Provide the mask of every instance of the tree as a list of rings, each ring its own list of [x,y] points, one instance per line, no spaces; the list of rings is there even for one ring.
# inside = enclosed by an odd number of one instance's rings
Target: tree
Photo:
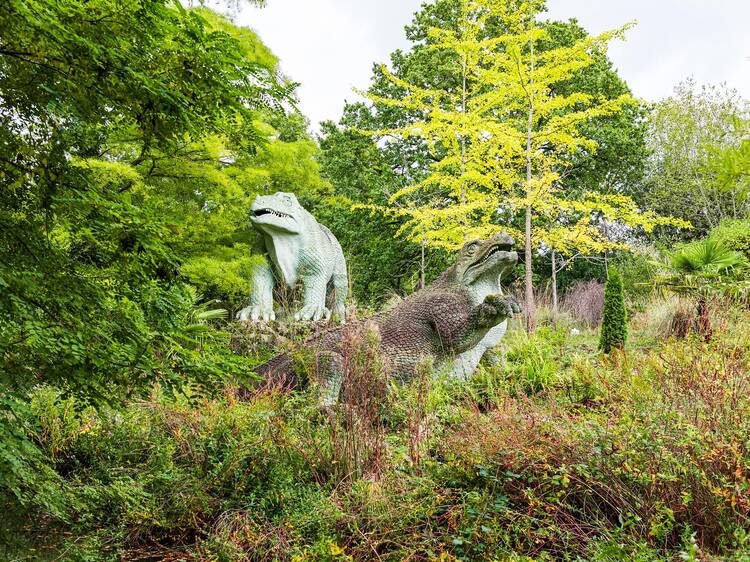
[[[710,147],[710,158],[707,166],[709,174],[713,176],[717,191],[722,196],[729,199],[731,203],[731,217],[735,219],[747,217],[750,200],[750,114],[744,117],[732,116],[731,121],[730,140],[719,145]]]
[[[656,104],[650,116],[648,140],[650,151],[646,178],[639,201],[659,212],[676,216],[692,223],[694,227],[692,235],[698,237],[704,236],[723,219],[747,217],[748,208],[748,181],[747,168],[742,172],[742,162],[750,162],[747,135],[750,118],[750,105],[734,91],[722,86],[704,86],[699,88],[691,79],[676,86],[674,95]]]
[[[325,172],[336,193],[343,189],[351,203],[387,207],[389,197],[404,187],[420,181],[430,173],[430,166],[439,155],[431,154],[420,137],[389,137],[387,143],[376,143],[362,136],[353,147],[352,130],[377,130],[403,127],[420,119],[419,113],[402,107],[375,103],[347,103],[337,129],[323,129],[321,161],[325,170],[335,170],[335,174]],[[565,172],[565,191],[579,195],[591,189],[629,194],[641,183],[645,151],[645,123],[642,105],[627,105],[617,114],[599,116],[581,125],[587,137],[595,140],[600,148],[595,152],[581,151],[575,154]],[[390,251],[369,251],[370,245],[354,244],[358,251],[349,259],[358,271],[383,271],[382,280],[398,292],[409,290],[419,278],[420,255],[424,249],[428,281],[447,259],[445,250],[413,243],[401,237],[395,244],[391,241],[405,221],[405,217],[383,216],[377,212],[369,218],[362,211],[339,206],[333,214],[342,226],[337,235],[344,235],[351,220],[351,230],[367,229],[367,238],[376,246]],[[433,48],[437,40],[429,35],[430,28],[438,27],[457,30],[460,22],[460,3],[456,0],[439,0],[421,7],[406,30],[409,49],[395,51],[389,56],[392,73],[406,82],[427,88],[435,84],[453,92],[462,85],[460,61],[447,50]],[[570,79],[556,85],[556,90],[566,94],[577,91],[611,100],[629,92],[627,85],[618,76],[604,52],[595,52],[593,64],[574,73]],[[570,46],[588,34],[572,19],[568,22],[539,22],[550,34],[544,48]],[[372,82],[367,91],[381,96],[394,99],[405,95],[405,90],[392,82],[379,64],[374,66]],[[503,32],[497,20],[489,20],[481,36],[490,38]],[[523,227],[518,216],[502,216],[502,224]],[[377,155],[377,160],[351,157],[353,153],[363,156],[363,145],[368,145],[368,154]],[[356,295],[369,298],[373,295],[362,290],[354,278]],[[545,257],[534,255],[534,262]],[[354,185],[361,186],[353,191],[349,188]]]
[[[673,253],[666,264],[660,264],[665,271],[655,279],[655,284],[659,287],[665,288],[679,295],[686,296],[694,300],[695,304],[694,324],[697,332],[709,340],[712,334],[710,315],[710,302],[713,297],[733,297],[740,296],[743,300],[747,298],[748,284],[746,273],[748,262],[743,255],[728,248],[720,239],[711,237],[685,245]]]
[[[178,260],[181,276],[199,288],[204,298],[222,300],[228,308],[235,310],[246,303],[252,269],[261,257],[253,254],[252,249],[257,235],[248,220],[248,210],[257,194],[278,191],[295,191],[299,196],[322,193],[328,188],[320,176],[317,144],[306,134],[304,122],[296,112],[258,112],[255,122],[263,141],[250,150],[228,137],[215,135],[196,141],[187,142],[171,153],[151,152],[138,167],[148,186],[158,187],[158,197],[163,219],[172,225],[172,247]]]
[[[575,41],[572,45],[543,49],[549,33],[535,24],[539,2],[523,3],[461,0],[457,28],[430,27],[428,35],[433,41],[428,47],[443,54],[445,59],[459,61],[459,85],[425,87],[403,80],[384,67],[380,71],[402,94],[395,98],[369,92],[364,94],[380,107],[398,108],[417,116],[396,127],[369,131],[376,136],[404,140],[420,138],[433,160],[427,175],[391,195],[389,213],[406,220],[400,231],[416,242],[452,249],[467,239],[486,237],[498,229],[497,222],[510,223],[520,212],[525,218],[524,228],[515,233],[525,240],[527,329],[534,330],[535,312],[532,279],[533,248],[544,245],[569,255],[574,250],[597,252],[624,246],[605,235],[598,223],[619,223],[648,230],[659,224],[683,224],[642,211],[624,194],[589,191],[568,195],[563,188],[564,174],[576,154],[596,151],[596,141],[585,136],[581,126],[592,119],[616,114],[634,100],[626,93],[609,100],[580,92],[564,94],[555,90],[556,85],[570,80],[576,72],[594,63],[594,53],[603,52],[611,39],[621,36],[625,29]],[[502,33],[485,36],[486,28],[500,29]]]
[[[258,117],[287,103],[293,86],[279,79],[275,59],[250,30],[240,30],[208,10],[186,10],[172,1],[124,2],[113,0],[9,0],[0,6],[0,242],[0,496],[12,495],[23,502],[44,501],[43,487],[35,485],[34,445],[18,436],[17,415],[32,387],[49,383],[94,404],[118,404],[151,391],[155,382],[167,391],[211,389],[228,374],[247,374],[251,367],[222,346],[212,345],[203,328],[196,330],[195,310],[202,303],[179,270],[211,236],[206,235],[230,200],[246,197],[244,179],[216,159],[225,150],[244,160],[258,157],[267,141]]]
[[[2,383],[17,389],[46,381],[97,400],[110,400],[145,391],[155,379],[166,385],[178,385],[192,377],[205,380],[219,372],[206,355],[177,354],[180,360],[162,364],[160,348],[173,346],[170,337],[184,306],[192,306],[178,273],[185,228],[178,207],[197,203],[196,188],[220,183],[210,148],[223,138],[235,148],[254,152],[264,139],[255,123],[258,112],[279,104],[289,90],[276,79],[274,60],[249,31],[238,30],[207,10],[185,10],[166,2],[123,4],[108,0],[89,2],[5,2],[0,9],[3,42],[0,48],[0,174],[6,187],[0,197],[0,277],[2,281],[0,347],[3,353]],[[201,176],[201,184],[185,180],[185,175]]]
[[[331,122],[321,124],[322,136],[320,140],[322,174],[335,187],[332,194],[307,203],[318,219],[332,230],[342,244],[351,274],[349,276],[353,294],[359,303],[374,306],[381,304],[395,293],[402,294],[410,291],[418,283],[420,270],[426,269],[431,277],[444,269],[445,257],[443,252],[431,252],[426,258],[426,265],[420,269],[421,254],[419,245],[394,235],[400,226],[399,220],[380,214],[371,214],[367,210],[352,208],[358,203],[366,201],[386,205],[388,191],[397,181],[391,168],[375,144],[369,139]]]
[[[600,335],[599,349],[608,354],[614,349],[623,349],[627,336],[627,315],[625,307],[623,284],[620,275],[616,269],[610,268],[605,288],[603,314]]]

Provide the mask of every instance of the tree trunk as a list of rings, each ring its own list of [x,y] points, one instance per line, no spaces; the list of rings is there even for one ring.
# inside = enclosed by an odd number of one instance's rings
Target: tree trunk
[[[526,211],[525,234],[525,247],[524,251],[525,261],[525,290],[526,328],[528,333],[534,332],[536,325],[536,309],[533,289],[532,266],[531,226],[532,208],[527,206]]]
[[[531,231],[532,221],[531,190],[532,168],[532,140],[534,109],[534,100],[533,96],[534,90],[533,80],[534,66],[534,43],[533,39],[534,21],[533,3],[529,3],[530,17],[530,82],[528,92],[528,118],[526,156],[526,184],[525,188],[527,200],[525,219],[525,286],[526,328],[528,333],[534,332],[536,325],[536,309],[533,288]]]
[[[424,241],[421,245],[421,250],[420,273],[420,289],[425,289],[425,246]]]
[[[699,298],[696,312],[697,316],[697,332],[703,337],[706,342],[710,341],[712,337],[712,329],[710,317],[710,312],[707,298],[702,295]]]
[[[552,307],[555,314],[558,312],[558,303],[557,280],[556,255],[554,250],[552,250],[552,266],[551,270],[552,276]]]

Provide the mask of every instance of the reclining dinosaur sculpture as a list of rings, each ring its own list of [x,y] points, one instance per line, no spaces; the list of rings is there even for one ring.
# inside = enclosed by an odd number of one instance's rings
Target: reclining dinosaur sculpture
[[[476,348],[488,334],[493,337],[491,330],[521,311],[516,300],[499,292],[499,278],[514,267],[518,258],[513,248],[514,240],[503,232],[489,240],[467,242],[460,251],[457,262],[442,274],[432,285],[416,292],[391,309],[357,322],[372,322],[378,329],[380,336],[380,350],[392,376],[400,380],[410,380],[419,362],[426,357],[431,357],[437,365]],[[320,383],[323,402],[329,404],[337,401],[343,378],[343,362],[342,335],[350,325],[329,330],[311,338],[303,345],[316,353],[317,377]],[[255,369],[263,378],[293,389],[299,381],[292,358],[286,354],[281,354]],[[478,363],[481,356],[468,358]]]

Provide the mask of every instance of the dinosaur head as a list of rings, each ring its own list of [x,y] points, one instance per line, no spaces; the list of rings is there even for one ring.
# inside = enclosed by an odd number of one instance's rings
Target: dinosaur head
[[[457,262],[454,267],[455,281],[467,287],[484,283],[497,283],[498,278],[516,265],[519,255],[512,249],[515,243],[512,237],[503,232],[487,240],[475,240],[466,243],[460,251]]]
[[[306,216],[307,212],[299,203],[295,195],[291,193],[278,192],[272,195],[257,196],[250,209],[250,221],[257,228],[270,233],[277,232],[283,232],[295,234],[300,233],[303,228],[303,222]]]

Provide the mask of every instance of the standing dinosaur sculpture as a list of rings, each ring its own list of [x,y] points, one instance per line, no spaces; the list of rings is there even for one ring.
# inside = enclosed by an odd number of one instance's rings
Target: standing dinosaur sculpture
[[[291,289],[299,282],[303,285],[304,297],[302,306],[293,316],[295,320],[323,320],[333,316],[341,320],[345,319],[345,304],[348,288],[346,263],[340,244],[328,228],[317,222],[313,216],[300,205],[293,193],[278,192],[268,196],[258,196],[251,205],[250,220],[260,235],[256,249],[266,257],[266,263],[255,267],[252,278],[249,305],[237,313],[237,320],[276,320],[273,302],[274,284],[282,284]],[[332,308],[328,308],[327,301],[331,303]]]
[[[439,364],[474,349],[493,329],[522,310],[514,298],[500,293],[498,279],[515,266],[518,256],[512,249],[514,242],[510,236],[503,233],[485,241],[473,241],[464,245],[455,264],[443,273],[432,285],[416,292],[391,309],[359,322],[373,322],[380,334],[380,351],[392,375],[399,380],[408,380],[414,375],[417,364],[427,356]],[[324,332],[306,341],[304,347],[314,351],[318,368],[317,377],[321,384],[323,402],[329,404],[337,401],[343,378],[343,361],[342,336],[346,326]],[[293,360],[288,354],[281,354],[255,370],[265,379],[292,388],[298,386],[298,379]]]

